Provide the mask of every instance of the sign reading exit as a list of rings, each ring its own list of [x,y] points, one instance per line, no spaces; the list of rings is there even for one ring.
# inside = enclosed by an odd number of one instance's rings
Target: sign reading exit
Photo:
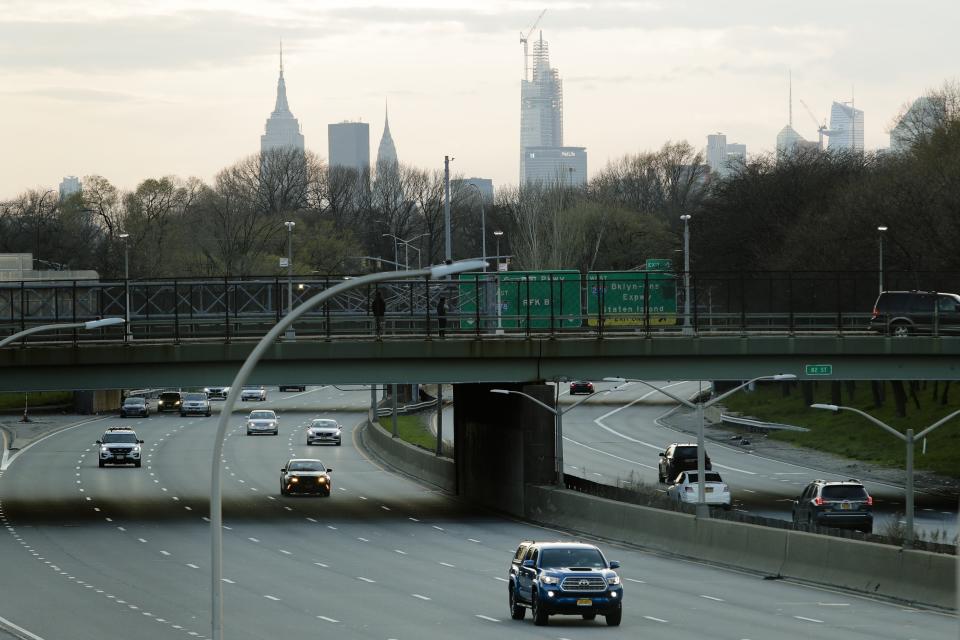
[[[808,376],[830,376],[833,372],[832,364],[807,364],[805,367],[805,374]]]

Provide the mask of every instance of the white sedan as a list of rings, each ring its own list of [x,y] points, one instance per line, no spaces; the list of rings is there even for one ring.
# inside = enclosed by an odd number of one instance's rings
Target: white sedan
[[[258,433],[268,433],[274,435],[278,435],[278,420],[274,411],[270,410],[253,410],[248,417],[246,427],[246,434],[249,436]]]
[[[263,386],[243,386],[241,392],[241,401],[267,401],[267,392]]]
[[[698,475],[696,471],[683,471],[675,478],[674,482],[667,487],[667,493],[670,498],[680,503],[696,504],[698,500]],[[731,494],[728,486],[722,479],[719,473],[714,471],[707,471],[705,475],[705,503],[712,506],[721,506],[725,509],[731,509]]]
[[[331,443],[340,446],[342,429],[338,422],[332,419],[315,419],[311,423],[307,430],[307,446],[311,445],[325,443]]]

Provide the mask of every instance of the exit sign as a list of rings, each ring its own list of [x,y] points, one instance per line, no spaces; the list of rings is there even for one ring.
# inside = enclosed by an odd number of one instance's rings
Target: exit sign
[[[805,366],[805,374],[808,376],[830,376],[833,372],[832,364],[809,364]]]

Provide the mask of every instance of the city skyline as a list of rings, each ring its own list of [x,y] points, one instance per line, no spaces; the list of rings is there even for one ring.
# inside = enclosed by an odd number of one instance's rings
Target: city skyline
[[[334,2],[319,9],[299,0],[272,3],[214,0],[200,13],[179,0],[145,5],[96,0],[79,7],[55,0],[34,3],[12,0],[0,20],[0,48],[4,51],[2,116],[7,147],[17,152],[0,170],[0,198],[61,181],[62,176],[100,174],[127,190],[146,178],[174,175],[211,181],[218,171],[257,151],[257,138],[276,98],[277,44],[282,36],[287,90],[308,149],[326,158],[326,125],[348,119],[378,124],[385,96],[390,99],[391,131],[403,143],[405,164],[442,169],[443,154],[456,155],[455,174],[491,176],[497,186],[517,183],[520,80],[524,61],[519,35],[528,31],[543,7],[496,0],[479,9],[465,2]],[[786,120],[784,74],[793,69],[793,93],[812,107],[817,120],[825,119],[833,102],[849,101],[855,85],[857,108],[868,113],[863,139],[868,150],[888,146],[890,124],[902,106],[956,75],[950,64],[960,50],[949,28],[960,9],[947,2],[933,2],[937,10],[915,13],[906,27],[894,2],[806,3],[802,12],[750,0],[719,8],[704,2],[606,1],[550,5],[538,27],[553,44],[550,63],[564,73],[564,138],[590,150],[590,177],[624,154],[656,149],[669,140],[686,140],[701,149],[706,132],[723,130],[754,153],[771,152]],[[793,126],[807,141],[818,138],[813,119],[797,112]]]

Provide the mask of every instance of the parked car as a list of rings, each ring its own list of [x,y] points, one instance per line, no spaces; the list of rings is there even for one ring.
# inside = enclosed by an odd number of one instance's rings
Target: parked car
[[[178,391],[166,391],[159,394],[158,405],[158,412],[175,411],[179,411],[182,403],[182,394]]]
[[[697,444],[673,443],[667,447],[665,451],[659,454],[658,478],[660,483],[664,483],[671,478],[676,478],[681,471],[690,470],[697,471]],[[705,454],[705,469],[710,471],[712,467],[709,456]]]
[[[310,494],[330,497],[332,486],[331,469],[326,467],[320,460],[312,459],[290,459],[281,470],[281,482],[280,493],[284,496],[295,494]]]
[[[918,291],[885,291],[880,293],[875,303],[870,319],[869,330],[898,337],[918,333],[960,333],[960,295],[952,293],[945,293]]]
[[[250,436],[256,433],[268,433],[274,435],[278,435],[278,420],[275,412],[271,410],[253,410],[248,417],[246,427],[246,435]]]
[[[225,400],[230,390],[230,386],[211,386],[205,388],[204,391],[207,395],[209,400]]]
[[[108,464],[132,464],[137,468],[141,467],[141,447],[143,440],[139,440],[134,430],[128,427],[114,427],[108,429],[96,444],[99,445],[98,465],[101,469]]]
[[[616,572],[620,562],[607,560],[597,546],[591,544],[564,542],[543,542],[523,541],[517,548],[508,570],[508,605],[512,620],[523,620],[527,608],[531,609],[534,624],[540,626],[548,625],[549,616],[557,614],[578,615],[589,621],[599,615],[604,615],[608,626],[617,626],[621,623],[623,591],[620,577]]]
[[[266,401],[267,397],[266,389],[262,386],[243,386],[241,392],[241,401]]]
[[[594,394],[594,384],[590,381],[582,381],[574,381],[570,383],[569,390],[570,395],[583,394]]]
[[[202,392],[191,392],[183,395],[180,414],[183,418],[189,414],[200,414],[208,417],[211,416],[211,406],[207,394]]]
[[[679,503],[690,504],[695,504],[699,502],[699,492],[698,473],[694,471],[682,471],[667,488],[668,497]],[[714,471],[705,472],[705,503],[711,506],[719,506],[729,510],[732,504],[730,491],[728,486],[722,479],[719,473]]]
[[[342,430],[341,425],[335,420],[322,418],[313,420],[307,430],[306,441],[308,446],[318,444],[329,443],[341,446]]]
[[[859,480],[830,481],[819,479],[809,483],[793,505],[793,523],[807,527],[820,526],[855,529],[868,533],[872,533],[873,519],[872,509],[873,499]]]
[[[124,401],[120,409],[120,418],[126,418],[132,416],[145,417],[149,417],[150,413],[149,404],[144,397],[138,396],[128,396]]]
[[[289,391],[297,391],[301,392],[306,391],[307,385],[298,385],[294,384],[292,385],[288,384],[286,385],[281,385],[277,388],[280,392]]]

